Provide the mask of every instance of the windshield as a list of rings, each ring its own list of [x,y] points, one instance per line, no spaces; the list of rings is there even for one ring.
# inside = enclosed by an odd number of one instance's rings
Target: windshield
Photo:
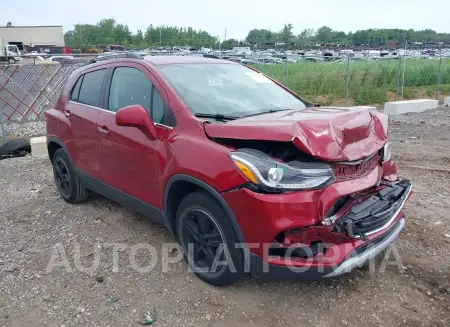
[[[7,50],[11,52],[13,54],[19,54],[18,47],[15,45],[8,45],[7,48]]]
[[[166,65],[160,66],[161,73],[176,91],[194,114],[226,115],[240,117],[271,111],[291,109],[302,109],[306,107],[303,102],[263,75],[244,66],[233,64],[181,64],[177,65]]]

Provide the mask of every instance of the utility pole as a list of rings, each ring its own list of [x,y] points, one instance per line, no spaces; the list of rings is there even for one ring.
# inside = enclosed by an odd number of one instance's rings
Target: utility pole
[[[162,46],[162,29],[160,26],[160,46]]]
[[[224,41],[228,40],[227,39],[227,30],[225,27]]]

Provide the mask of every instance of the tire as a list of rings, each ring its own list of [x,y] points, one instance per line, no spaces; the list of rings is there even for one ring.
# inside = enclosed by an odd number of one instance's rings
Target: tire
[[[67,202],[73,204],[79,203],[87,200],[88,196],[88,190],[83,187],[80,180],[76,174],[69,158],[63,149],[58,149],[54,154],[52,159],[53,171],[56,186],[61,197]]]
[[[11,64],[15,64],[15,62],[16,62],[14,58],[8,58],[8,63]]]
[[[244,258],[242,249],[236,247],[238,239],[227,215],[220,205],[210,196],[204,192],[194,192],[185,197],[181,202],[177,211],[176,218],[176,229],[178,240],[183,251],[185,259],[190,267],[198,277],[207,283],[216,286],[227,286],[242,278],[244,274]],[[198,223],[197,228],[198,237],[201,241],[196,240],[191,231],[196,229],[192,227]],[[210,264],[213,257],[227,264],[221,265]],[[191,251],[189,251],[190,246],[187,244],[191,244]],[[228,255],[226,255],[226,249],[228,249]],[[202,219],[204,223],[199,223]],[[192,253],[196,253],[195,257]],[[210,269],[214,267],[218,269]],[[217,256],[219,252],[221,255]]]
[[[8,141],[0,146],[0,159],[3,159],[11,157],[19,157],[24,156],[31,153],[31,146],[29,142],[27,140],[23,139],[15,139]]]

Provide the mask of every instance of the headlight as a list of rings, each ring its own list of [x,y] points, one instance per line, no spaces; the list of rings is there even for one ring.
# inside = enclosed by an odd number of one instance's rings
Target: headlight
[[[391,156],[391,154],[389,148],[388,142],[386,142],[382,149],[382,163],[386,162],[386,161],[390,160]]]
[[[284,191],[322,188],[334,181],[334,177],[331,167],[324,163],[292,162],[289,164],[279,162],[264,153],[259,154],[258,152],[248,153],[239,151],[230,153],[230,157],[239,171],[251,182],[257,185],[263,189],[274,191]]]

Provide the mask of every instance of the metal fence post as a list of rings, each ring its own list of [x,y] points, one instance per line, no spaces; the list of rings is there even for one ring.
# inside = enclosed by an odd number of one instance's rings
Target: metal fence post
[[[0,110],[0,123],[1,135],[2,139],[0,143],[0,145],[5,142],[7,141],[8,135],[5,124],[4,123],[3,118],[3,114]]]
[[[440,54],[439,69],[437,75],[437,85],[436,100],[439,100],[440,88],[441,71],[442,61],[442,52],[441,50]]]
[[[285,74],[286,72],[285,80],[286,78],[285,82],[285,86],[288,87],[288,79],[289,81],[288,72],[288,59],[287,50],[285,53],[286,58],[285,65],[285,71],[286,69]]]
[[[404,58],[403,70],[402,75],[401,94],[401,96],[400,100],[404,100],[403,99],[404,86],[405,78],[406,62],[407,58]]]
[[[399,56],[398,59],[397,76],[396,86],[395,101],[397,101],[398,94],[400,81],[400,77],[401,63],[401,56]]]
[[[345,107],[347,107],[348,103],[349,93],[350,75],[350,58],[347,58],[346,76],[346,92],[345,103]]]

